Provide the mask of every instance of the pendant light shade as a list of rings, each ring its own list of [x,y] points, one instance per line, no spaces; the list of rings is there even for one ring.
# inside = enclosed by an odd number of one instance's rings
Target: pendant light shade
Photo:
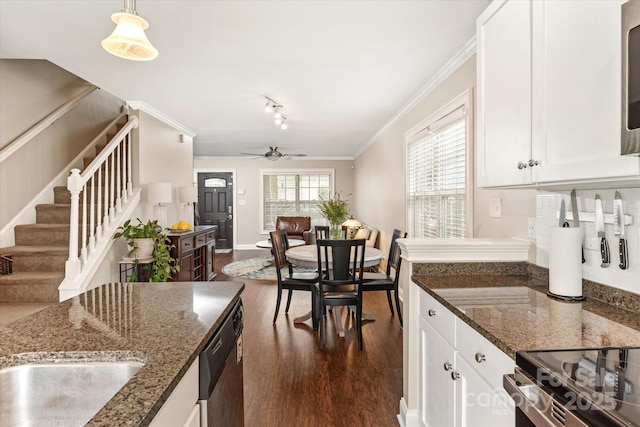
[[[104,49],[108,52],[114,55],[125,59],[141,61],[151,60],[157,57],[159,52],[149,41],[144,32],[149,26],[146,20],[139,16],[135,10],[135,1],[130,8],[125,1],[125,8],[120,12],[112,14],[111,18],[116,25],[116,27],[112,34],[101,42]]]

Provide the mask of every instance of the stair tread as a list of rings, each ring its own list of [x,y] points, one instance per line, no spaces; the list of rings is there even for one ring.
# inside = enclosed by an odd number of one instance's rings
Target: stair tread
[[[36,229],[40,228],[44,229],[51,228],[58,228],[62,229],[66,227],[67,228],[69,228],[69,223],[60,223],[62,224],[54,223],[39,223],[41,224],[35,223],[37,224],[26,224],[16,225],[15,228],[36,228]]]
[[[38,280],[47,279],[63,279],[65,275],[65,272],[39,271],[15,271],[10,274],[6,275],[0,275],[0,281],[8,281],[30,279]]]
[[[38,246],[24,245],[18,245],[4,248],[0,248],[0,253],[16,254],[23,253],[61,253],[68,254],[68,245],[64,246],[56,245],[42,245]]]

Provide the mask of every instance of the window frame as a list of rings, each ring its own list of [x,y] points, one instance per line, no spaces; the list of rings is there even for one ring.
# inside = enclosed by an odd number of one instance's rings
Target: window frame
[[[325,174],[329,174],[329,182],[330,188],[329,193],[332,197],[335,191],[335,168],[312,168],[306,169],[260,169],[259,174],[260,204],[259,224],[260,234],[264,235],[268,235],[271,230],[264,229],[264,211],[265,207],[264,202],[264,175],[302,175]]]
[[[404,192],[405,230],[409,231],[409,209],[410,205],[409,182],[409,145],[421,137],[430,125],[432,126],[448,116],[459,108],[463,108],[465,112],[465,171],[466,175],[465,180],[465,225],[466,233],[465,238],[473,238],[474,234],[473,224],[474,224],[474,181],[475,172],[474,161],[475,157],[474,152],[474,117],[473,98],[471,89],[467,89],[436,111],[404,133],[403,137],[404,141]],[[412,238],[416,236],[407,235]]]

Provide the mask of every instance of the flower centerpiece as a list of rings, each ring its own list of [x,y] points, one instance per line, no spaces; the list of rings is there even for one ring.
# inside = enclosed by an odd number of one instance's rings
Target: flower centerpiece
[[[321,203],[317,206],[322,216],[330,223],[331,237],[333,239],[339,239],[341,236],[342,223],[347,217],[349,212],[350,206],[347,200],[342,198],[341,192],[336,192],[333,197],[326,199],[320,197]]]

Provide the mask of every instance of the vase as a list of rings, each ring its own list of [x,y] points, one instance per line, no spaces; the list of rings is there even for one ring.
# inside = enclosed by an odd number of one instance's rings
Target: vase
[[[331,239],[336,240],[342,239],[342,224],[341,222],[339,223],[331,223],[330,226],[330,233]]]

